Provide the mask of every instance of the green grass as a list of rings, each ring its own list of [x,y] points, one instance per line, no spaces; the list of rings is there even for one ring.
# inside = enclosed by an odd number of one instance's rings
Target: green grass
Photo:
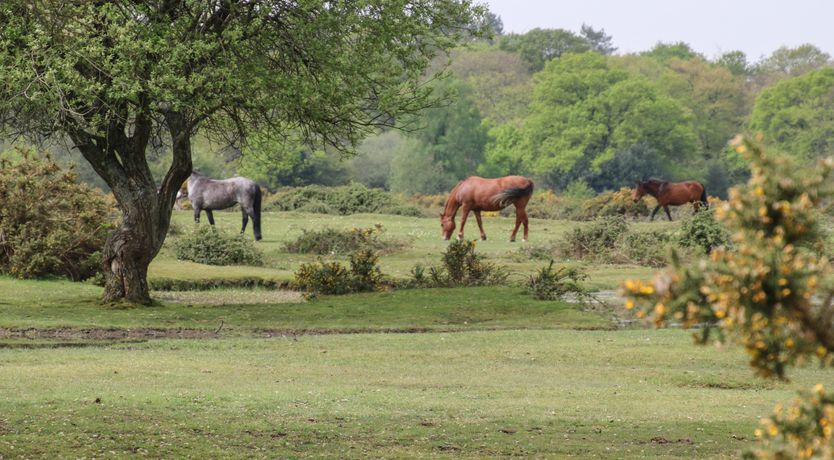
[[[152,307],[119,308],[100,305],[101,287],[63,281],[23,281],[0,276],[0,458],[152,457],[233,458],[410,458],[509,457],[638,459],[643,458],[736,458],[749,447],[758,420],[799,390],[830,378],[830,372],[812,369],[792,371],[790,384],[756,380],[739,348],[694,347],[688,332],[676,330],[612,330],[611,312],[585,311],[572,303],[535,301],[519,287],[402,290],[299,301],[298,295],[278,291],[230,289],[180,293],[157,293],[158,303]],[[409,249],[381,258],[383,272],[404,279],[414,264],[437,264],[447,243],[439,239],[437,219],[371,215],[343,216],[266,213],[264,227],[265,267],[215,267],[176,261],[167,247],[151,267],[150,277],[190,280],[257,276],[286,281],[298,265],[316,257],[285,253],[281,247],[304,229],[366,227],[383,222],[390,236],[411,242]],[[526,243],[506,242],[512,221],[503,217],[484,219],[490,240],[478,243],[477,250],[510,270],[519,282],[546,262],[524,258],[517,249]],[[590,288],[613,289],[626,277],[649,277],[654,270],[640,267],[582,264],[591,275]],[[533,220],[530,244],[550,244],[578,223]],[[219,226],[236,232],[239,213],[216,213]],[[191,226],[191,213],[179,212],[174,219],[182,228]],[[638,229],[671,228],[675,223],[639,223]],[[476,236],[474,220],[466,235]]]
[[[43,350],[0,349],[0,457],[90,457],[295,458],[308,457],[351,458],[477,457],[686,458],[737,458],[740,451],[751,446],[751,434],[759,418],[798,389],[829,376],[823,371],[805,370],[794,373],[795,384],[757,385],[741,352],[693,346],[687,333],[679,331],[553,331],[505,331],[423,334],[392,334],[309,336],[270,339],[168,340],[87,348],[62,348]],[[714,386],[710,382],[735,382],[729,387]]]
[[[103,306],[98,302],[99,288],[83,284],[60,281],[23,281],[0,277],[0,292],[10,292],[10,296],[0,301],[0,328],[145,328],[215,330],[222,321],[224,333],[249,334],[256,330],[334,332],[402,330],[445,330],[572,327],[598,329],[612,327],[611,320],[600,314],[583,312],[577,305],[560,302],[544,302],[536,300],[517,287],[491,287],[464,289],[441,289],[407,290],[336,297],[323,296],[306,303],[298,303],[297,297],[288,295],[271,303],[262,303],[260,296],[270,296],[270,291],[234,295],[235,291],[216,290],[216,298],[227,302],[217,305],[202,303],[161,302],[157,307],[118,308]],[[160,297],[172,294],[159,292]]]
[[[265,267],[227,267],[211,266],[176,260],[167,245],[151,265],[149,275],[150,279],[167,278],[174,279],[239,278],[255,276],[280,281],[290,280],[300,264],[316,260],[317,256],[284,252],[284,244],[297,238],[304,229],[370,227],[378,223],[385,226],[385,235],[408,243],[408,249],[381,257],[380,264],[384,273],[399,279],[408,278],[414,264],[436,265],[449,242],[441,240],[439,219],[370,214],[343,216],[297,213],[272,213],[263,214],[263,239],[258,245],[265,253]],[[508,242],[515,218],[490,217],[483,220],[488,241],[478,242],[477,251],[510,270],[514,280],[520,280],[533,273],[548,261],[531,260],[519,252],[519,248],[532,244],[546,245],[555,243],[572,228],[584,224],[578,222],[531,219],[530,242]],[[629,265],[597,265],[574,261],[556,261],[573,265],[582,265],[591,276],[590,287],[597,289],[615,289],[623,278],[650,276],[654,269]],[[240,230],[240,216],[238,212],[217,212],[214,217],[219,228],[234,232]],[[193,214],[189,211],[174,211],[173,222],[186,232],[193,227]],[[634,224],[637,229],[664,229],[674,227],[677,223],[654,222]],[[477,224],[472,218],[466,228],[466,238],[478,238]],[[247,229],[247,237],[251,238],[251,229]],[[201,225],[207,225],[204,216]]]

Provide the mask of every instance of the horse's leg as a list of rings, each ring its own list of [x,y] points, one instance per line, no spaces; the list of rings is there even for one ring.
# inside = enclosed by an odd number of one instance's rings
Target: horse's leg
[[[242,216],[242,225],[241,234],[244,234],[248,223],[249,218],[246,207],[241,206]]]
[[[474,211],[479,228],[480,232],[481,240],[486,240],[487,238],[483,227],[481,215],[481,211],[479,210],[475,210],[477,211]]]
[[[517,232],[524,219],[525,215],[522,209],[516,208],[516,218],[514,228],[511,234],[510,242],[515,242],[516,238]],[[526,241],[526,236],[524,237],[525,241]]]
[[[651,214],[650,221],[653,221],[654,217],[661,207],[660,205],[657,205],[654,209],[652,213]]]
[[[199,224],[200,220],[200,216],[201,210],[200,208],[195,206],[193,210],[194,216],[194,222],[198,224]]]
[[[470,209],[467,205],[463,205],[461,209],[462,209],[461,223],[457,238],[458,240],[462,240],[463,238],[464,232],[464,228]]]
[[[213,226],[215,225],[212,210],[206,209],[205,211],[210,225]]]
[[[523,221],[522,221],[524,229],[524,232],[523,241],[526,242],[528,241],[529,223],[528,217],[525,208],[521,208],[519,211],[523,216]]]
[[[665,213],[666,213],[669,220],[670,221],[672,221],[672,218],[667,204],[666,206],[664,206]]]

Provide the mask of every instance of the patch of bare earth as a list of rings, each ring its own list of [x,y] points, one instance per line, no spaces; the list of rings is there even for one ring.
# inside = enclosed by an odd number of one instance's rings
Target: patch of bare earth
[[[304,302],[303,293],[295,291],[258,289],[223,289],[221,290],[193,291],[154,291],[152,295],[156,299],[161,301],[192,305],[242,305],[296,303]]]

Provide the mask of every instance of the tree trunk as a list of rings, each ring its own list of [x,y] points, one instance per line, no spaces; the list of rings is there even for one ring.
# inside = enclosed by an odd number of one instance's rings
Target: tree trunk
[[[173,162],[162,182],[161,187],[157,187],[146,161],[145,153],[151,128],[149,120],[137,117],[133,137],[122,136],[124,129],[111,130],[112,137],[106,145],[80,133],[70,133],[76,145],[98,173],[110,186],[122,213],[122,224],[109,235],[103,251],[103,271],[105,282],[103,298],[105,302],[125,301],[146,305],[151,303],[150,291],[147,279],[148,267],[161,248],[167,234],[176,193],[190,174],[192,167],[191,158],[190,129],[180,113],[169,113],[164,116],[172,138]]]
[[[161,247],[163,239],[155,237],[160,229],[158,220],[153,217],[158,214],[156,196],[148,200],[147,193],[143,193],[130,200],[119,200],[123,213],[123,223],[110,234],[105,244],[103,255],[103,265],[105,282],[104,301],[111,302],[123,299],[133,303],[149,304],[151,301],[147,277],[148,266]],[[167,224],[164,229],[167,233]]]

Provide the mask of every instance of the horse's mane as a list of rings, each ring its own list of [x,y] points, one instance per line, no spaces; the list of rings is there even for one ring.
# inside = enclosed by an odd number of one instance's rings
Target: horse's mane
[[[665,180],[654,178],[650,178],[641,182],[645,183],[643,184],[662,185],[670,182]]]

